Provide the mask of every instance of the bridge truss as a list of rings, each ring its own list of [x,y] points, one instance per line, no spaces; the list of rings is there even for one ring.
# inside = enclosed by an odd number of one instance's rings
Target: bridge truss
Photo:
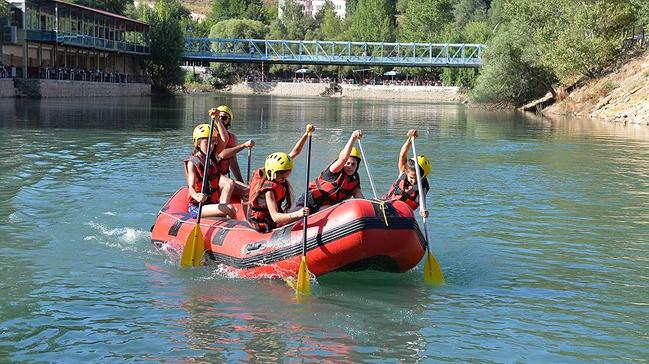
[[[309,65],[387,66],[418,67],[480,67],[482,63],[482,53],[485,48],[483,44],[415,43],[351,42],[331,41],[304,41],[216,38],[186,38],[183,59],[188,61],[249,63],[275,63]]]

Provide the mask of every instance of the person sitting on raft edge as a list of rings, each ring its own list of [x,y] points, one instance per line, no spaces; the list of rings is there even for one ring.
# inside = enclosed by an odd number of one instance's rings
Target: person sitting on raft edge
[[[219,123],[215,123],[217,128],[212,134],[212,140],[208,141],[210,129],[210,124],[201,124],[195,127],[193,134],[194,150],[184,162],[184,166],[188,191],[188,211],[192,218],[198,218],[198,202],[204,203],[200,217],[225,216],[236,219],[236,213],[234,207],[228,203],[234,184],[227,178],[223,178],[219,172],[215,156],[219,154],[227,143],[227,137],[224,126]],[[206,190],[202,188],[208,143],[212,142],[211,148],[214,152],[210,151],[210,161],[207,172],[208,176]]]
[[[216,108],[213,108],[208,111],[210,117],[223,124],[229,137],[228,142],[220,156],[218,161],[219,171],[222,175],[230,177],[230,171],[234,185],[233,195],[237,196],[244,200],[248,197],[249,191],[248,181],[244,182],[236,156],[237,153],[246,148],[250,148],[254,147],[255,143],[252,139],[238,145],[236,135],[229,130],[231,126],[234,116],[232,110],[226,105],[221,105]]]
[[[414,211],[419,207],[420,195],[418,190],[417,177],[415,167],[415,158],[407,159],[407,155],[413,139],[417,137],[417,133],[416,129],[410,129],[407,133],[407,138],[401,149],[397,163],[398,164],[399,176],[391,186],[388,191],[382,198],[383,200],[390,201],[400,200],[405,202]],[[430,161],[425,155],[421,154],[416,158],[422,180],[423,198],[425,198],[429,190],[429,185],[427,177],[433,167]],[[420,215],[426,219],[428,216],[428,211],[420,208]]]
[[[315,181],[309,183],[308,201],[305,203],[303,195],[299,198],[294,209],[298,209],[305,206],[309,208],[311,212],[315,212],[324,207],[334,205],[346,199],[353,198],[364,198],[360,186],[360,177],[358,173],[358,169],[362,160],[360,151],[354,145],[355,141],[362,138],[362,130],[356,130],[351,135],[349,139],[343,148],[339,153],[338,158],[319,174]]]
[[[290,184],[288,180],[293,168],[293,159],[299,155],[309,135],[313,133],[315,129],[312,125],[308,124],[305,132],[299,139],[290,153],[278,152],[270,154],[265,161],[264,168],[255,169],[251,179],[249,198],[249,207],[247,211],[247,219],[254,229],[261,232],[267,232],[295,221],[309,214],[309,210],[306,206],[293,212],[287,212],[292,205],[292,193]]]

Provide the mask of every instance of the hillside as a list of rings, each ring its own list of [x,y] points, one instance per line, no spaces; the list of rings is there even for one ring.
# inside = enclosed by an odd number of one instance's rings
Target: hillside
[[[611,122],[616,122],[649,125],[649,50],[645,49],[620,67],[612,67],[610,72],[599,78],[591,80],[573,91],[564,99],[543,110],[543,114],[557,114],[582,116],[596,118]]]

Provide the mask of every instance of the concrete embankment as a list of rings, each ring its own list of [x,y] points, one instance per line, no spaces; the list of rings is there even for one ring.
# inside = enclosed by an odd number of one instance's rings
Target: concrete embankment
[[[447,101],[451,102],[462,101],[467,97],[460,92],[459,87],[425,86],[370,85],[360,85],[338,84],[341,91],[332,94],[331,97],[339,97],[357,99],[405,100],[418,101]],[[330,83],[272,82],[246,82],[234,85],[230,92],[236,94],[267,94],[277,96],[292,96],[296,97],[311,96],[319,96],[327,91],[330,87]]]
[[[0,97],[52,98],[55,97],[84,97],[147,96],[151,94],[151,85],[142,83],[108,83],[83,81],[50,80],[34,79],[0,79]]]
[[[0,79],[0,98],[15,97],[15,92],[13,79]]]

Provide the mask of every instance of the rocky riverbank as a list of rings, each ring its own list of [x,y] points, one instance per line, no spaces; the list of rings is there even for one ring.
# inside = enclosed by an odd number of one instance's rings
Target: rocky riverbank
[[[543,110],[544,114],[552,115],[553,114],[583,116],[619,123],[649,125],[649,49],[632,56],[630,60],[619,67],[612,66],[608,73],[601,77],[588,81],[571,92],[564,98]]]

